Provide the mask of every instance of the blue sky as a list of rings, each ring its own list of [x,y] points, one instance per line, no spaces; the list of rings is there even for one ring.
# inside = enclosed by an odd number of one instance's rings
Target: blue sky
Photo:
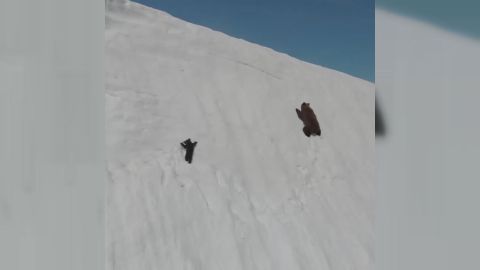
[[[456,33],[468,36],[475,39],[480,39],[480,0],[415,0],[377,0],[376,2],[377,6],[398,13],[426,21],[433,24]]]
[[[223,32],[229,35],[244,39],[288,54],[302,60],[344,72],[369,81],[374,81],[374,65],[375,61],[374,42],[374,0],[369,0],[134,0],[145,5],[165,11],[179,18]]]

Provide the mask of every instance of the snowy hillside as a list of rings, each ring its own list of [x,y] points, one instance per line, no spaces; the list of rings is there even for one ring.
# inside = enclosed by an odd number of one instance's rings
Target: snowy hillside
[[[271,270],[320,269],[371,269],[373,264],[374,134],[374,88],[372,84],[345,74],[299,61],[286,55],[174,18],[168,14],[133,3],[110,6],[106,19],[106,89],[108,166],[109,178],[107,200],[107,269],[124,270],[163,269],[167,270],[186,269],[224,270],[247,269]],[[310,102],[322,127],[322,136],[307,138],[302,131],[303,126],[294,111],[303,101]],[[198,142],[192,164],[186,164],[180,142],[188,138]]]
[[[386,136],[376,144],[378,189],[378,202],[375,238],[376,269],[401,270],[421,270],[480,269],[478,253],[480,218],[478,195],[480,188],[478,163],[480,128],[475,119],[480,113],[479,100],[480,40],[473,39],[428,23],[376,8],[376,84],[387,126]]]

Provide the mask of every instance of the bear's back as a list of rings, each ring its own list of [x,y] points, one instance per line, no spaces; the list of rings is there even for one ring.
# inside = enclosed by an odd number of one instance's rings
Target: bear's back
[[[320,129],[318,121],[314,112],[307,103],[303,103],[301,107],[302,111],[302,120],[303,120],[306,127],[314,134],[320,134]]]

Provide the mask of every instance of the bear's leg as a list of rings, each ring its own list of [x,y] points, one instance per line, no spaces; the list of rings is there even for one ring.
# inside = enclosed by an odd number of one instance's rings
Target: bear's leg
[[[194,149],[190,148],[188,149],[187,150],[187,154],[186,152],[185,160],[189,163],[193,162],[192,161],[193,154],[193,150]]]
[[[304,134],[308,137],[310,137],[311,133],[309,129],[305,126],[303,129]]]
[[[296,108],[296,112],[299,119],[303,121],[301,111],[297,109]]]

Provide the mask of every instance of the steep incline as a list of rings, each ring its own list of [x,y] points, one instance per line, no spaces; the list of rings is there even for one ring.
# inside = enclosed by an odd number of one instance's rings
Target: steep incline
[[[373,264],[374,126],[374,88],[372,84],[345,74],[306,63],[263,47],[176,19],[165,13],[133,3],[110,6],[106,19],[106,84],[108,167],[107,243],[108,269],[122,270],[163,269],[199,269],[214,270],[257,269],[261,270],[328,269],[370,269]],[[295,110],[304,101],[310,102],[316,113],[322,129],[322,137],[305,138]],[[191,165],[186,163],[179,143],[189,137],[199,142]]]

